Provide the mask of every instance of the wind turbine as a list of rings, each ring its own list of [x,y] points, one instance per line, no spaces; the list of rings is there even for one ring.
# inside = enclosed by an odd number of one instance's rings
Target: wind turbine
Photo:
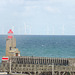
[[[12,26],[12,30],[14,33],[14,26]]]
[[[54,35],[55,30],[54,29],[54,25],[52,29],[52,34]]]
[[[26,36],[27,32],[27,27],[25,23],[24,22],[24,27],[25,33],[24,33]]]
[[[32,27],[30,26],[29,30],[30,28],[30,34],[31,36],[31,31]]]
[[[49,26],[47,24],[47,35],[49,35]]]
[[[65,28],[63,23],[62,32],[63,36],[64,34],[64,32]]]
[[[4,34],[4,26],[2,29],[2,34]]]

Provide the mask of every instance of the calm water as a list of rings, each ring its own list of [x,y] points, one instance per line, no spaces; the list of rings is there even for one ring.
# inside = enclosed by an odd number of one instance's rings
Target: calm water
[[[75,58],[75,36],[48,36],[42,35],[44,36],[40,35],[31,35],[27,36],[23,35],[17,35],[16,34],[15,39],[16,37],[17,47],[21,53],[21,56],[32,56],[47,57],[61,57],[70,58],[68,57],[72,58]],[[6,37],[8,36],[0,35],[0,60],[1,62],[1,57],[5,55],[6,41]]]

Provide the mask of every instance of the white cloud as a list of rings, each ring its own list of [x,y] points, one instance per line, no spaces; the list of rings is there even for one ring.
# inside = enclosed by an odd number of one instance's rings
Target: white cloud
[[[67,1],[71,1],[71,0],[48,0],[49,2],[54,3],[54,2],[58,2],[59,3],[59,2],[67,2]],[[73,1],[73,0],[72,0]]]
[[[60,13],[60,10],[58,8],[54,8],[49,6],[46,6],[45,9],[46,10],[53,13]]]
[[[4,0],[0,0],[0,6],[5,5],[7,4],[8,0],[7,1],[7,2]]]
[[[75,19],[74,15],[68,15],[68,17],[67,15],[68,19]]]
[[[24,4],[24,0],[9,0],[10,3],[15,4]]]
[[[29,11],[33,9],[39,8],[39,6],[26,6],[24,7],[26,11]]]
[[[15,14],[12,15],[16,16],[20,15],[21,16],[28,16],[33,15],[33,12],[38,8],[40,7],[38,6],[25,6],[24,9],[24,11],[18,12],[17,11],[13,13]]]
[[[15,5],[19,4],[17,5],[21,4],[24,4],[24,0],[0,0],[0,6],[2,5],[13,4],[17,4]]]

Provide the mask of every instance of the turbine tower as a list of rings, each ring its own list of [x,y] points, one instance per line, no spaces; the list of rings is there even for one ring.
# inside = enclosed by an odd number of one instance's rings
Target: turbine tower
[[[52,29],[52,34],[54,35],[55,30],[54,29],[54,25]]]
[[[47,24],[47,35],[49,35],[49,26]]]
[[[64,25],[63,23],[62,31],[62,35],[64,35],[64,33],[65,27],[64,29]]]
[[[4,26],[2,29],[2,36],[4,33]]]
[[[21,31],[20,27],[18,27],[18,35],[22,34],[21,33],[20,31]]]
[[[12,26],[12,30],[14,33],[14,26]]]
[[[31,36],[31,31],[32,27],[30,26],[29,30],[30,28],[30,34]]]
[[[24,22],[24,27],[25,33],[24,33],[26,36],[27,32],[27,27],[25,23]]]

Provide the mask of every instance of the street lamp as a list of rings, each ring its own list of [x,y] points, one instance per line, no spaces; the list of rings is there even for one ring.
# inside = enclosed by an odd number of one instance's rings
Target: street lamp
[[[52,67],[52,75],[56,75],[54,73],[54,63],[51,64],[53,65],[48,65]]]

